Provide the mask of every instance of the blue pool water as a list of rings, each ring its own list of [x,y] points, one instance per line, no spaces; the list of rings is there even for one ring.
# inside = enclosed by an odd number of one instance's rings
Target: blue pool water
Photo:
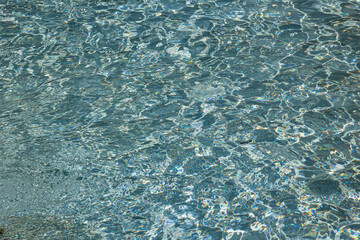
[[[0,0],[0,239],[217,239],[239,239],[360,239],[360,0],[197,0]]]

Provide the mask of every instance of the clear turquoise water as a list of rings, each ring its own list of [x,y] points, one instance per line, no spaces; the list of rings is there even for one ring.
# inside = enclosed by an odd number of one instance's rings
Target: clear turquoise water
[[[283,239],[360,239],[360,127],[360,4],[358,0],[288,1],[262,0],[223,1],[123,0],[73,1],[46,0],[42,1],[4,0],[0,3],[0,226],[3,239]]]

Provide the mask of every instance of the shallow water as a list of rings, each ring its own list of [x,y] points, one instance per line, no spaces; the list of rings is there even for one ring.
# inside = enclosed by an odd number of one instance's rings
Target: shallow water
[[[263,239],[355,239],[360,238],[360,29],[360,4],[358,0],[291,1],[243,0],[239,1],[129,0],[49,0],[39,1],[9,0],[0,2],[0,225],[0,237],[11,239]]]

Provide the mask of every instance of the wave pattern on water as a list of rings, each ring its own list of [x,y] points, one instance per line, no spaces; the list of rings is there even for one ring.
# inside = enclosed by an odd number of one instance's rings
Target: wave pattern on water
[[[8,0],[0,4],[0,215],[1,237],[12,239],[348,239],[360,239],[360,126],[360,3],[356,0],[256,0],[231,1],[227,0],[200,1],[186,0],[63,0]]]

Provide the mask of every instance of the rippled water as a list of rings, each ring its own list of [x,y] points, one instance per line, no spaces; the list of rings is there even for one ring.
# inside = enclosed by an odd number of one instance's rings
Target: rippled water
[[[148,0],[1,0],[0,5],[0,232],[0,237],[11,239],[308,239],[360,239],[360,0],[242,0],[238,1]]]

